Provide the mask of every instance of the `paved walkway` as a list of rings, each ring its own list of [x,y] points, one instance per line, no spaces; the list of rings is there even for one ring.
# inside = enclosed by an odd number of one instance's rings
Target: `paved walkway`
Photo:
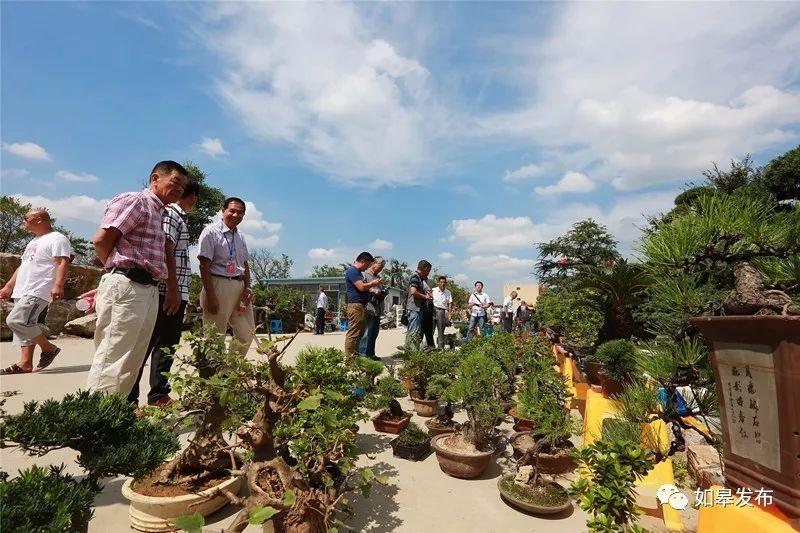
[[[392,436],[375,432],[369,421],[361,426],[359,438],[363,454],[358,462],[372,467],[378,475],[389,475],[391,485],[387,486],[376,485],[369,499],[353,496],[356,514],[349,524],[354,530],[377,533],[394,531],[419,533],[431,531],[436,533],[491,532],[503,533],[518,532],[585,532],[586,515],[577,507],[566,515],[548,519],[539,518],[521,513],[503,503],[495,486],[506,461],[502,455],[479,480],[461,480],[450,477],[441,472],[434,454],[417,463],[394,458],[388,443]],[[63,351],[50,368],[40,373],[28,375],[2,376],[0,383],[0,391],[18,390],[21,394],[8,399],[6,409],[12,413],[21,411],[24,401],[59,398],[84,386],[93,353],[91,339],[64,337],[56,341]],[[127,514],[128,504],[120,493],[124,478],[107,479],[104,491],[97,499],[94,517],[89,528],[89,532],[106,533],[130,532]],[[31,458],[14,449],[5,449],[0,452],[1,468],[14,476],[18,470],[33,464],[65,463],[69,472],[80,473],[71,450],[59,450],[40,458]],[[291,364],[304,346],[311,345],[343,347],[345,334],[339,332],[320,336],[302,333],[286,353],[285,360]],[[391,362],[390,354],[403,342],[404,330],[383,330],[378,338],[377,351],[387,363]],[[218,531],[228,524],[236,512],[235,508],[228,506],[207,519],[207,531]],[[4,367],[16,361],[18,348],[4,341],[0,346],[0,363]],[[405,398],[403,407],[412,411],[411,402]],[[415,415],[413,420],[422,426],[424,419]],[[658,526],[658,521],[648,520],[647,527]],[[142,404],[146,399],[147,386],[142,389]],[[510,433],[510,424],[506,423],[500,428]],[[249,526],[247,531],[260,531],[259,527]],[[258,356],[251,347],[251,356]]]

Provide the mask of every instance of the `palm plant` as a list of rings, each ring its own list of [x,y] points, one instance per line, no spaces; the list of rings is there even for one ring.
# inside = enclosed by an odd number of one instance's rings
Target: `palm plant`
[[[624,259],[619,259],[611,267],[593,266],[582,269],[577,284],[578,288],[586,289],[590,299],[597,310],[603,314],[603,325],[599,334],[599,341],[618,339],[628,339],[635,335],[639,336],[641,329],[634,319],[633,309],[642,302],[645,288],[650,285],[652,279],[642,264],[631,263]]]
[[[388,281],[389,285],[403,289],[407,288],[408,279],[411,275],[411,271],[407,263],[394,258],[389,260],[382,273],[382,277]]]

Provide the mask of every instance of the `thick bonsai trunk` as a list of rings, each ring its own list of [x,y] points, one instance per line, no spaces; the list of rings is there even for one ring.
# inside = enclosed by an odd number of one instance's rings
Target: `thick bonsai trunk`
[[[794,305],[790,297],[782,291],[770,290],[764,290],[764,284],[761,275],[753,265],[746,261],[740,261],[733,264],[733,271],[735,280],[734,287],[723,304],[724,314],[733,315],[796,314],[800,314],[800,308]]]
[[[216,473],[228,469],[235,468],[231,460],[231,456],[227,449],[228,445],[222,434],[222,425],[225,419],[225,409],[216,403],[205,415],[201,426],[187,447],[167,464],[160,476],[159,483],[168,484],[191,480],[186,478],[190,476],[193,478],[199,475]]]

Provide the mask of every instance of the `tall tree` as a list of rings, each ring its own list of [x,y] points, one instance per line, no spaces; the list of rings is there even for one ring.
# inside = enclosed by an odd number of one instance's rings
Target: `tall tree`
[[[412,273],[407,263],[394,258],[390,258],[387,262],[386,266],[381,274],[383,278],[387,280],[389,285],[400,288],[404,290],[407,288],[409,279]]]
[[[313,266],[310,276],[313,277],[340,277],[344,275],[344,270],[341,266],[336,266],[325,264],[321,265],[317,265]]]
[[[264,249],[258,249],[251,252],[249,258],[250,271],[255,283],[260,284],[269,279],[282,278],[286,278],[290,277],[290,271],[294,261],[286,254],[281,253],[279,257]]]
[[[538,277],[540,283],[548,287],[557,287],[583,268],[590,267],[596,267],[613,264],[620,256],[616,249],[617,242],[604,226],[591,219],[587,219],[575,223],[567,233],[552,240],[538,245],[539,257],[535,267],[535,273]]]
[[[203,229],[221,209],[225,196],[221,190],[206,183],[207,175],[196,164],[191,161],[187,161],[183,163],[189,174],[189,178],[198,181],[200,185],[200,191],[197,204],[194,210],[187,215],[187,224],[189,232],[189,241],[192,245],[196,244]]]

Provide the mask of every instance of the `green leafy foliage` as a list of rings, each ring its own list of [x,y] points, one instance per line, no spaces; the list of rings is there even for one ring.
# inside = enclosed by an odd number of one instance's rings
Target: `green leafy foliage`
[[[407,391],[397,379],[392,376],[387,375],[378,379],[377,383],[372,392],[368,393],[364,401],[365,406],[371,409],[379,409],[387,407],[392,399],[402,397],[406,395]]]
[[[298,311],[302,310],[305,294],[302,290],[290,287],[278,286],[271,286],[267,287],[259,285],[253,288],[253,301],[256,306],[261,307],[265,306],[269,307],[272,312],[279,315],[283,313]]]
[[[92,507],[95,497],[102,490],[95,480],[88,478],[78,481],[71,476],[63,473],[63,467],[45,467],[33,466],[20,472],[18,476],[12,480],[0,479],[0,522],[5,532],[22,532],[64,533],[85,530],[92,515]]]
[[[593,346],[597,340],[603,323],[603,313],[599,312],[593,302],[594,295],[587,289],[578,290],[568,289],[549,289],[539,295],[536,306],[536,313],[542,323],[564,335],[571,342],[580,346]]]
[[[202,529],[205,525],[205,520],[203,516],[197,512],[192,515],[181,516],[172,520],[173,524],[183,530],[187,531],[187,533],[201,533]]]
[[[426,397],[426,392],[429,385],[429,380],[434,376],[445,376],[452,373],[455,369],[458,355],[453,350],[442,350],[419,347],[417,343],[407,343],[395,354],[395,358],[402,360],[403,364],[399,372],[400,376],[410,378],[413,382],[415,388],[419,390],[422,397]]]
[[[27,452],[40,455],[57,448],[68,447],[80,452],[77,461],[94,479],[118,475],[124,475],[139,478],[148,474],[179,448],[176,437],[162,428],[135,416],[134,408],[123,396],[116,394],[108,395],[98,392],[80,391],[74,394],[68,394],[61,401],[51,400],[25,403],[22,413],[5,416],[0,425],[0,434],[3,442],[11,441]]]
[[[601,440],[578,451],[576,455],[579,462],[588,472],[588,476],[580,478],[572,484],[570,491],[579,497],[579,506],[592,516],[587,522],[588,530],[597,533],[639,532],[643,530],[636,522],[641,511],[636,504],[635,485],[636,481],[647,474],[653,468],[653,462],[644,449],[637,445],[624,441],[609,442]]]
[[[262,524],[281,511],[270,506],[266,506],[264,507],[256,507],[248,509],[248,520],[249,524],[256,525]]]
[[[311,270],[310,277],[316,277],[314,278],[325,277],[340,277],[344,276],[344,270],[341,266],[337,266],[324,264],[325,265],[314,265]]]
[[[621,339],[606,342],[598,347],[592,359],[603,364],[606,371],[612,378],[622,382],[630,382],[637,374],[639,352],[634,344],[630,341]]]
[[[519,364],[519,353],[514,339],[514,335],[510,333],[501,332],[488,336],[480,336],[473,339],[461,348],[462,357],[466,357],[472,353],[478,353],[486,355],[495,361],[500,367],[505,374],[508,385],[507,390],[509,395],[513,390],[514,383],[517,368]]]
[[[524,418],[535,421],[537,426],[533,433],[543,441],[545,445],[555,446],[569,439],[576,430],[575,424],[572,419],[567,406],[567,402],[572,396],[562,375],[553,368],[552,359],[540,358],[537,367],[531,367],[522,377],[522,383],[518,392],[515,413],[517,417]]]
[[[324,458],[339,467],[342,472],[352,471],[357,453],[354,427],[367,418],[352,393],[361,371],[341,350],[332,348],[306,347],[299,354],[294,372],[288,379],[290,390],[296,391],[291,400],[297,408],[279,420],[275,427],[275,436],[288,444],[291,455],[298,461],[297,468],[308,480],[312,487],[321,488],[332,485],[333,481],[324,464],[320,464],[319,459]]]
[[[394,442],[397,444],[405,446],[416,446],[430,441],[431,435],[425,430],[415,423],[412,422],[404,429],[398,435]]]
[[[508,381],[506,376],[497,362],[483,352],[475,351],[466,356],[459,365],[456,372],[456,378],[446,391],[443,399],[452,402],[463,402],[469,420],[464,426],[464,435],[476,448],[481,449],[487,446],[495,424],[496,419],[504,414],[501,400],[509,394]]]
[[[203,229],[222,208],[222,204],[225,198],[224,193],[218,188],[208,185],[207,181],[207,175],[194,162],[187,161],[182,164],[187,170],[189,175],[189,179],[199,182],[200,186],[200,191],[198,197],[198,201],[194,209],[187,214],[187,225],[189,232],[189,237],[190,245],[196,244]]]

